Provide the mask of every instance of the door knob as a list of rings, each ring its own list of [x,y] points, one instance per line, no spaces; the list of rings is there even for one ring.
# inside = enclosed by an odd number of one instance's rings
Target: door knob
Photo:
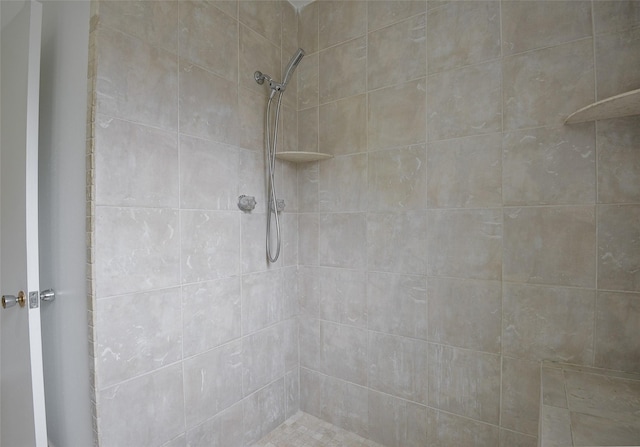
[[[14,306],[18,304],[22,307],[24,307],[26,301],[24,292],[20,290],[17,297],[12,295],[2,295],[2,308],[9,308]]]

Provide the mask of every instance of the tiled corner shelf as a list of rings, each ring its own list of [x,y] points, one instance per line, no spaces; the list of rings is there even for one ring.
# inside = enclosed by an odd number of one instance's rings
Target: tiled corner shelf
[[[284,152],[276,152],[276,158],[286,161],[297,163],[301,163],[326,160],[334,156],[329,154],[316,152],[292,151],[286,151]]]
[[[640,88],[596,102],[577,111],[572,114],[565,120],[565,124],[572,124],[596,120],[615,118],[640,114]]]

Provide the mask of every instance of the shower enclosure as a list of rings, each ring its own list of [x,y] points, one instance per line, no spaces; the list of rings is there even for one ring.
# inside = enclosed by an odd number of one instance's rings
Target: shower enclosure
[[[319,1],[297,11],[287,2],[132,2],[94,1],[91,40],[89,262],[94,424],[101,447],[129,445],[252,445],[300,409],[386,446],[536,446],[541,359],[634,372],[640,370],[636,324],[640,316],[637,272],[640,267],[640,205],[637,116],[566,126],[563,118],[592,102],[636,88],[640,82],[637,2],[571,1]],[[281,163],[266,179],[279,190],[275,203],[261,173],[265,155],[265,92],[271,97],[271,121],[280,102],[279,149],[329,153],[335,158],[306,164]],[[265,216],[275,234],[276,217],[285,234],[277,263],[264,257]],[[235,204],[239,192],[270,199],[253,213],[241,213]],[[278,78],[270,91],[255,82],[255,69]],[[289,61],[299,47],[307,52],[297,68]],[[287,213],[276,215],[279,198],[287,199]],[[274,233],[269,257],[278,252]]]

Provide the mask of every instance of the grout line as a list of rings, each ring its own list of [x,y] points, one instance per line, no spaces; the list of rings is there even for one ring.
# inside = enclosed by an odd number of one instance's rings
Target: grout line
[[[598,217],[599,188],[598,175],[600,169],[599,164],[598,131],[599,121],[596,120],[593,127],[594,137],[594,148],[595,154],[594,158],[595,166],[594,178],[595,188],[594,219],[595,223],[594,252],[595,263],[594,274],[595,293],[593,307],[592,352],[591,365],[595,366],[596,362],[597,330],[597,311],[599,298],[598,281],[599,266],[598,249],[599,242],[598,237],[599,218]],[[598,98],[597,79],[596,38],[595,19],[595,0],[591,0],[591,7],[592,28],[593,50],[593,62],[594,84],[594,99],[596,102]],[[573,429],[570,434],[573,436]]]
[[[503,144],[505,132],[505,100],[504,96],[505,92],[504,83],[503,25],[502,8],[502,1],[500,1],[498,6],[499,10],[500,44],[500,78],[501,93],[500,97],[501,123],[500,154],[500,169],[501,223],[502,234],[501,245],[501,266],[500,289],[500,343],[499,347],[500,355],[500,372],[499,405],[498,424],[501,428],[503,424],[503,404],[504,362],[504,353],[503,344],[505,339],[504,332],[505,326],[504,308],[505,248],[505,236],[504,231],[505,227],[504,194],[504,149]]]

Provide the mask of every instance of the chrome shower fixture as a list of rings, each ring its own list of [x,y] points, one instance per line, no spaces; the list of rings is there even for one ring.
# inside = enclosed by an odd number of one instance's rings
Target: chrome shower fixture
[[[280,223],[278,213],[284,209],[284,200],[278,199],[275,187],[275,176],[278,129],[280,118],[280,112],[282,101],[282,96],[297,66],[305,55],[304,49],[299,48],[290,60],[285,70],[282,83],[273,80],[270,76],[259,71],[254,72],[254,80],[261,85],[267,80],[271,90],[266,108],[265,139],[267,166],[267,187],[268,201],[266,236],[266,253],[268,261],[272,263],[277,261],[280,252],[281,242]],[[275,120],[271,121],[271,104],[277,92],[278,94],[276,106]],[[276,239],[274,248],[271,241],[272,235],[272,220],[275,227]]]
[[[295,69],[305,55],[304,49],[299,48],[290,60],[286,69],[283,81],[279,83],[273,79],[267,74],[265,74],[260,71],[256,71],[254,74],[254,78],[257,83],[261,85],[264,84],[265,80],[268,81],[269,85],[272,90],[271,95],[272,97],[277,92],[284,92],[288,84]]]
[[[292,57],[289,62],[287,67],[285,70],[285,74],[283,80],[283,90],[289,82],[294,71],[304,56],[305,54],[304,49],[298,48],[296,52]]]

